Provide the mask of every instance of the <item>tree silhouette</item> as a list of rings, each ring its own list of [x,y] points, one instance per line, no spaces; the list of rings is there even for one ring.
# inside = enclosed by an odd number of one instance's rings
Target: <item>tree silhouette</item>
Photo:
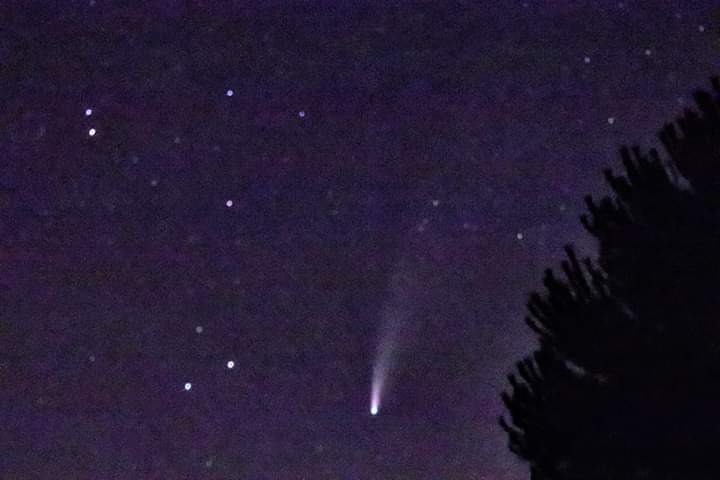
[[[699,112],[687,109],[675,124],[666,124],[658,135],[669,157],[665,164],[655,148],[644,154],[639,147],[620,148],[625,174],[617,177],[609,168],[603,172],[614,193],[596,203],[591,196],[585,197],[589,213],[580,217],[584,226],[599,242],[599,256],[596,263],[587,257],[579,261],[572,246],[566,246],[567,259],[561,263],[564,278],[558,278],[550,268],[544,272],[545,294],[531,293],[526,322],[539,336],[539,349],[516,365],[516,371],[508,376],[511,389],[502,395],[512,421],[499,420],[509,437],[510,449],[530,464],[532,479],[632,479],[636,478],[693,479],[718,478],[714,455],[720,452],[720,215],[720,80],[712,78],[715,96],[703,90],[694,93]]]

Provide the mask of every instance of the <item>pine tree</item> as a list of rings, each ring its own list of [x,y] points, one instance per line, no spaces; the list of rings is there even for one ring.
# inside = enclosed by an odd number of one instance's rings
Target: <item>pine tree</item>
[[[609,168],[603,172],[614,193],[597,202],[590,196],[585,198],[589,214],[581,217],[582,224],[599,242],[598,260],[578,259],[572,245],[565,246],[567,258],[561,265],[565,278],[558,278],[550,268],[544,274],[545,293],[531,293],[526,322],[539,337],[539,349],[516,365],[516,371],[509,375],[510,391],[502,394],[512,420],[499,419],[508,436],[510,449],[530,464],[532,479],[717,479],[715,460],[720,450],[720,181],[720,80],[712,78],[715,95],[699,90],[694,95],[699,111],[687,109],[675,124],[666,124],[658,135],[669,157],[664,161],[655,148],[644,154],[639,147],[620,148],[625,174],[617,177]]]

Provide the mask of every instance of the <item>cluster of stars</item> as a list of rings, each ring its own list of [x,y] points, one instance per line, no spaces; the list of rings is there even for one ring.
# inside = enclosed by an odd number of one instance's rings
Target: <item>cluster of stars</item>
[[[86,117],[88,117],[92,116],[93,112],[92,108],[89,107],[85,109],[84,113]],[[95,128],[90,128],[88,131],[88,136],[93,137],[96,135],[97,131]]]
[[[230,360],[226,362],[226,368],[230,370],[234,369],[236,365],[234,361]],[[184,390],[186,391],[190,391],[194,385],[190,382],[186,382],[184,385]],[[93,356],[93,360],[90,361],[94,361],[94,357]]]
[[[94,127],[88,128],[88,136],[95,137],[99,131]],[[94,113],[92,107],[87,107],[84,112],[85,117],[91,117]],[[232,89],[227,89],[225,93],[226,97],[232,97],[236,92]],[[150,183],[151,187],[156,187],[159,183],[159,179],[152,179]],[[231,208],[234,204],[233,200],[229,199],[225,203],[225,207]],[[306,114],[305,110],[301,110],[297,113],[300,118],[304,118]],[[176,136],[173,143],[177,144],[181,143],[180,137]],[[136,156],[133,156],[132,162],[136,164],[138,160]],[[203,328],[199,326],[197,328],[197,333],[201,333]],[[433,205],[437,207],[437,200],[433,201]],[[216,145],[213,150],[219,150]]]
[[[226,368],[229,369],[234,369],[236,365],[234,360],[228,360],[226,363]],[[197,325],[195,328],[195,332],[198,334],[202,334],[204,331],[204,327],[201,325]],[[193,386],[191,382],[186,382],[184,385],[184,389],[185,391],[189,391],[193,388],[191,387]]]
[[[654,52],[652,48],[647,47],[642,50],[642,54],[647,57],[653,56]],[[614,125],[617,119],[613,116],[607,117],[607,123],[610,125]],[[583,56],[583,62],[586,64],[590,64],[592,61],[591,57],[588,55]],[[706,31],[706,25],[698,25],[697,30],[702,33]],[[682,98],[678,98],[678,103],[683,104],[684,102]],[[679,13],[675,15],[678,19],[682,18],[682,15]],[[618,4],[620,8],[624,8],[624,4],[622,2]]]
[[[651,48],[645,48],[643,52],[645,56],[651,56],[653,52]],[[591,64],[591,57],[586,54],[583,58],[583,62],[586,64]],[[706,31],[705,25],[700,24],[697,28],[698,32],[702,33]],[[682,13],[676,13],[675,16],[678,20],[682,18]],[[623,2],[618,3],[618,7],[622,9],[625,6]],[[524,4],[525,7],[528,4]]]

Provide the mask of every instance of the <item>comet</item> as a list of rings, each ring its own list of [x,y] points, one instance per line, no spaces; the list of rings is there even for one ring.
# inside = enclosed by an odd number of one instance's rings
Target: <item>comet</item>
[[[383,393],[389,368],[389,361],[392,350],[387,348],[383,350],[379,347],[379,352],[373,370],[373,374],[371,387],[370,410],[371,415],[376,416],[379,412]]]
[[[407,273],[407,261],[400,261],[390,281],[388,298],[382,310],[382,315],[377,347],[373,364],[370,397],[370,415],[378,416],[382,406],[382,402],[391,383],[391,378],[396,366],[398,353],[402,346],[404,340],[411,329],[409,319],[413,309],[415,293],[417,289],[417,283],[413,277]]]

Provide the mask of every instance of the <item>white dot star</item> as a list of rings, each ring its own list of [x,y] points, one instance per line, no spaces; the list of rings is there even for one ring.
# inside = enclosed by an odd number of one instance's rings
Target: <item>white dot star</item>
[[[88,131],[88,135],[92,137],[93,136],[95,136],[97,132],[95,128],[90,128]]]
[[[298,114],[299,117],[304,118],[306,116],[306,112],[304,111],[299,111]]]
[[[589,56],[585,56],[583,60],[584,60],[584,63],[588,64],[592,61],[591,60]]]
[[[228,369],[233,369],[235,365],[235,362],[231,360],[232,361],[228,361],[227,364],[226,363]]]
[[[434,199],[436,200],[432,200],[432,204],[434,207],[438,207],[440,202],[438,201],[440,200]]]
[[[196,333],[201,334],[203,331],[204,330],[202,326],[199,325],[195,327],[195,331]]]
[[[607,122],[611,125],[615,123],[615,118],[613,117],[609,117],[607,120]]]
[[[225,203],[226,207],[230,208],[231,207],[233,206],[233,201],[231,200],[227,200]]]
[[[192,388],[192,384],[189,382],[188,382],[184,384],[184,390],[186,391],[190,391]]]
[[[650,56],[652,54],[652,50],[648,48],[649,49],[645,49],[644,53],[646,56]]]
[[[88,117],[92,115],[93,111],[91,108],[87,108],[85,111],[85,116],[89,116]]]
[[[704,32],[705,30],[705,26],[703,25],[699,25],[698,28],[699,32]]]
[[[152,179],[150,183],[152,187],[156,187],[158,185],[159,181],[156,179]]]
[[[518,233],[517,233],[516,237],[518,240],[522,240],[524,237],[524,235],[520,232]]]
[[[226,96],[231,97],[234,95],[234,91],[232,89],[228,89],[226,92]]]

